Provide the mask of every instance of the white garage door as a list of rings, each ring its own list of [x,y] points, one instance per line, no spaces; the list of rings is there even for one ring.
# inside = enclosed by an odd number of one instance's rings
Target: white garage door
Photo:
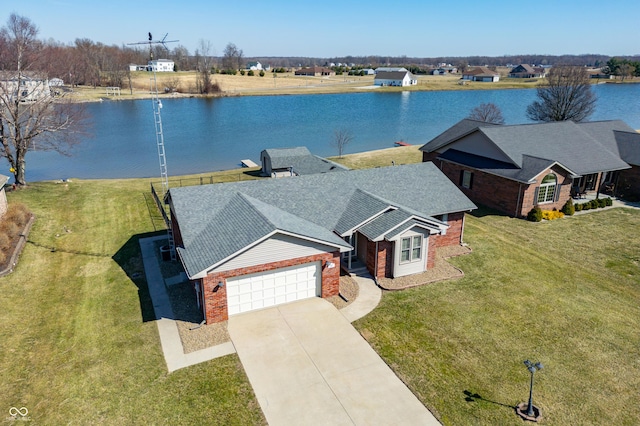
[[[266,273],[259,273],[232,278],[227,280],[228,314],[232,315],[240,313],[293,301],[319,296],[321,288],[320,262],[306,264],[273,270]]]

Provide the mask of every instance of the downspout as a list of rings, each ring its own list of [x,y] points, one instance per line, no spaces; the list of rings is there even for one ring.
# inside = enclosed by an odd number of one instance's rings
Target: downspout
[[[375,253],[374,270],[374,278],[377,284],[378,274],[378,241],[376,241]]]
[[[466,219],[466,214],[463,214],[462,225],[461,233],[460,238],[460,245],[461,245],[465,244],[463,242],[465,223]],[[471,212],[471,210],[468,211]]]
[[[520,213],[519,215],[518,212],[521,211],[521,205],[520,205],[522,197],[522,183],[519,184],[518,198],[516,207],[515,216],[516,218],[520,217]]]

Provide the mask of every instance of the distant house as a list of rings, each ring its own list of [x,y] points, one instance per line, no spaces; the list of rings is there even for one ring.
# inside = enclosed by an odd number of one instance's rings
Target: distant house
[[[159,59],[157,60],[153,60],[148,62],[148,66],[150,71],[161,72],[174,72],[174,61],[166,59]]]
[[[295,71],[293,75],[306,76],[335,76],[335,72],[329,68],[323,67],[306,67]]]
[[[546,69],[542,67],[534,67],[530,65],[526,64],[521,64],[511,69],[509,76],[511,78],[542,78],[546,77]]]
[[[431,71],[431,75],[444,75],[457,73],[457,67],[449,66],[442,66]]]
[[[257,61],[252,61],[254,62],[248,62],[246,66],[247,71],[248,70],[257,71],[263,70],[263,67],[261,63]]]
[[[363,75],[375,75],[375,70],[371,68],[366,68],[368,69],[364,69],[361,71],[365,74]]]
[[[303,299],[318,297],[326,298],[339,295],[340,270],[354,271],[364,268],[375,278],[392,278],[420,273],[434,268],[437,251],[444,247],[461,245],[466,212],[477,208],[433,163],[419,163],[400,166],[316,174],[290,179],[274,179],[171,188],[168,197],[177,253],[187,276],[194,288],[198,304],[208,324],[227,320],[229,316]]]
[[[59,87],[64,85],[64,81],[62,79],[58,78],[53,78],[49,80],[49,87]]]
[[[49,82],[47,78],[32,72],[23,72],[19,74],[12,71],[2,71],[0,74],[0,92],[7,96],[6,100],[17,101],[23,103],[32,103],[51,96],[51,90],[49,86]]]
[[[129,71],[133,71],[131,72],[138,71],[147,71],[148,69],[148,65],[141,65],[133,64],[129,64]]]
[[[464,80],[482,82],[498,82],[500,77],[499,73],[493,71],[486,67],[476,67],[465,71],[462,75],[462,79]]]
[[[420,148],[423,153],[423,161],[432,161],[473,201],[515,217],[524,217],[535,206],[546,210],[561,209],[568,199],[590,192],[596,195],[603,191],[630,194],[640,194],[640,134],[620,120],[578,123],[570,121],[520,125],[500,125],[465,119],[453,126]]]
[[[417,78],[413,74],[408,71],[378,71],[374,79],[374,84],[380,86],[409,86],[417,84]]]
[[[309,150],[305,147],[295,147],[293,148],[265,149],[261,153],[262,173],[267,176],[275,177],[298,176],[348,170],[346,167],[321,157],[311,154]]]

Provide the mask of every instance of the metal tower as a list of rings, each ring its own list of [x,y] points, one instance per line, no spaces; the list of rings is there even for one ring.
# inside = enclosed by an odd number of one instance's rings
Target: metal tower
[[[169,188],[167,165],[161,114],[162,107],[162,103],[159,97],[156,74],[158,67],[151,63],[147,69],[152,72],[150,79],[150,93],[152,96],[152,102],[156,140],[162,187],[161,199],[164,200],[168,192]],[[178,42],[178,40],[166,41],[167,34],[159,41],[154,41],[150,32],[148,34],[148,42],[129,43],[132,45],[149,44],[149,57],[151,62],[153,59],[153,44],[159,44],[167,49],[166,43]],[[176,260],[175,244],[173,235],[171,219],[167,218],[165,221],[167,226],[171,260]]]

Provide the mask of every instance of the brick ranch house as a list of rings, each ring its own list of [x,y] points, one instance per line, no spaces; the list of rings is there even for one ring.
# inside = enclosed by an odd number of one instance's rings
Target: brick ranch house
[[[477,207],[430,162],[410,165],[362,170],[351,170],[281,179],[270,179],[169,189],[168,198],[177,254],[194,289],[207,324],[224,321],[231,315],[310,297],[330,297],[338,294],[340,271],[364,264],[373,277],[395,277],[420,273],[434,266],[437,247],[461,244],[465,213]]]
[[[576,123],[570,121],[519,125],[500,125],[466,119],[459,122],[420,148],[423,153],[423,161],[433,161],[471,200],[515,217],[524,217],[535,205],[546,210],[561,209],[568,199],[592,192],[597,196],[603,191],[614,193],[623,189],[629,194],[640,189],[639,167],[634,165],[640,163],[640,134],[620,120]]]

